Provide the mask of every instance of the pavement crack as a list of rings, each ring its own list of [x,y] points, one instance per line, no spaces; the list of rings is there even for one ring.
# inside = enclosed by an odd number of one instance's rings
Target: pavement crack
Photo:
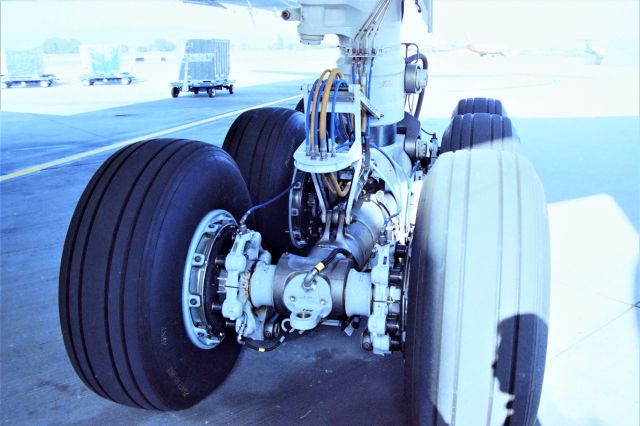
[[[560,357],[560,356],[581,343],[597,333],[601,330],[614,322],[626,314],[633,309],[637,305],[640,304],[638,301],[638,304],[631,306],[624,310],[624,311],[605,323],[594,330],[588,333],[566,348],[554,355],[551,359],[556,359]]]

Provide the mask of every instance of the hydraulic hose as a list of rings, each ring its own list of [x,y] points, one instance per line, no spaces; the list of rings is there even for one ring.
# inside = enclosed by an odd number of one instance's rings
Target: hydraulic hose
[[[392,193],[396,200],[397,206],[397,212],[389,216],[385,220],[382,230],[383,233],[387,225],[391,220],[397,216],[402,213],[402,199],[401,194],[398,193],[395,187],[382,171],[372,162],[371,165],[372,169],[389,185]]]
[[[319,120],[319,125],[320,139],[319,143],[326,141],[326,117],[327,107],[329,100],[329,94],[332,89],[334,78],[335,80],[336,75],[341,79],[344,77],[342,72],[339,69],[335,68],[330,73],[325,86],[322,98],[321,108]],[[320,152],[322,152],[322,145],[320,145]],[[324,147],[328,152],[328,145]]]
[[[351,182],[347,183],[344,189],[341,188],[339,183],[337,179],[333,174],[329,174],[329,178],[331,182],[336,193],[341,197],[347,196],[351,187]]]
[[[348,85],[345,80],[338,80],[335,86],[332,104],[331,119],[330,136],[332,143],[331,153],[334,153],[335,147],[335,120],[336,122],[335,116],[335,112],[337,97],[339,89],[342,85]]]
[[[331,70],[325,69],[320,76],[319,81],[314,90],[311,104],[309,108],[310,120],[310,150],[313,151],[315,142],[315,130],[316,110],[316,106],[320,89],[321,84],[324,78],[327,73],[331,73]]]
[[[336,194],[336,192],[334,188],[329,182],[325,174],[322,174],[320,175],[324,185],[332,194]]]
[[[343,248],[334,248],[325,258],[315,265],[313,269],[305,276],[303,283],[303,287],[309,289],[313,284],[313,282],[317,274],[323,270],[334,261],[337,255],[341,254],[350,259],[353,260],[355,266],[357,270],[359,270],[356,260],[351,252]]]
[[[293,183],[284,190],[269,200],[263,203],[254,206],[249,209],[242,217],[239,223],[241,230],[246,230],[246,222],[248,218],[253,212],[257,210],[265,207],[271,204],[289,193],[292,188],[299,182],[296,179]]]

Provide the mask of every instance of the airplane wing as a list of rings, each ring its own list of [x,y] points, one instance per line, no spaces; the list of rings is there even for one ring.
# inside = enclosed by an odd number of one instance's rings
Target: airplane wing
[[[182,0],[183,2],[218,7],[224,7],[225,4],[241,6],[248,6],[250,10],[253,8],[263,9],[284,8],[290,7],[298,5],[298,2],[293,0]],[[432,32],[433,22],[433,0],[403,0],[409,2],[414,2],[420,12],[429,32]]]
[[[291,7],[297,4],[297,1],[287,0],[181,0],[186,3],[198,4],[207,6],[220,7],[224,8],[225,4],[229,5],[246,6],[250,8],[266,9]]]
[[[183,3],[198,4],[198,5],[211,6],[215,7],[224,8],[224,7],[220,2],[212,0],[182,0]]]

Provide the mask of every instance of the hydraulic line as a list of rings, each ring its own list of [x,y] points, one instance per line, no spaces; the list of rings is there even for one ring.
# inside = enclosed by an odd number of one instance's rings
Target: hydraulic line
[[[332,194],[336,194],[336,192],[334,188],[329,182],[325,174],[322,174],[320,175],[324,185]]]
[[[372,169],[381,177],[383,181],[388,184],[394,197],[396,198],[397,208],[397,212],[386,218],[382,228],[380,232],[384,232],[388,223],[394,218],[398,216],[398,215],[402,213],[402,198],[397,191],[395,187],[382,171],[372,162],[371,165]]]
[[[351,187],[351,182],[347,183],[344,189],[341,188],[339,183],[337,179],[333,174],[329,174],[329,178],[332,184],[335,191],[340,197],[344,197],[349,194],[349,191]]]
[[[325,86],[322,98],[321,111],[320,110],[319,125],[320,136],[319,145],[319,149],[322,154],[323,148],[322,143],[325,143],[325,149],[324,153],[328,151],[328,147],[326,144],[326,120],[327,106],[329,99],[329,94],[332,88],[334,79],[335,79],[336,75],[341,79],[344,77],[342,72],[338,69],[334,68],[330,73]]]
[[[349,85],[345,80],[338,80],[335,86],[332,104],[331,121],[330,133],[331,145],[331,151],[333,155],[335,152],[335,110],[336,106],[337,96],[339,89],[342,85]]]
[[[372,76],[372,70],[374,58],[371,58],[371,60],[369,64],[369,70],[366,82],[366,89],[365,93],[368,99],[370,99],[371,82]],[[367,114],[366,126],[365,131],[367,135],[369,134],[370,118]],[[366,114],[366,111],[363,110],[363,114]]]
[[[400,177],[399,173],[402,172],[403,176],[404,177],[405,177],[408,182],[409,178],[396,161],[389,157],[387,153],[375,144],[371,144],[372,149],[373,148],[382,154],[389,162],[392,166],[396,175],[396,177],[400,178]]]
[[[361,117],[361,127],[363,132],[366,132],[367,128],[368,118],[366,110],[362,105],[361,112],[362,110]],[[364,80],[364,84],[361,84],[361,90],[366,97],[367,91],[367,78],[365,74],[364,69],[362,72],[361,81]]]
[[[355,269],[359,271],[356,260],[351,252],[343,248],[334,248],[325,258],[315,265],[313,269],[305,276],[303,283],[303,287],[308,288],[310,287],[315,279],[316,275],[323,270],[333,262],[338,254],[342,254],[347,258],[353,260]]]
[[[261,345],[264,341],[255,340],[250,338],[243,338],[242,341],[246,347],[247,347],[258,352],[269,352],[274,350],[284,343],[287,336],[294,330],[291,328],[287,330],[283,328],[284,334],[272,344],[268,346]]]
[[[283,335],[273,344],[269,346],[260,346],[253,343],[261,342],[248,338],[243,339],[245,346],[249,348],[258,352],[269,352],[274,350],[280,346],[285,341],[287,334]]]
[[[336,120],[338,124],[339,136],[345,141],[351,141],[354,125],[354,114],[348,114],[344,123],[342,113],[336,118],[335,106],[339,89],[343,85],[348,85],[340,69],[335,68],[331,70],[325,69],[313,85],[312,96],[310,92],[306,117],[308,131],[307,136],[308,152],[335,153],[336,136]],[[368,65],[368,73],[366,63],[356,59],[351,64],[353,84],[360,84],[360,89],[365,96],[370,97],[373,58]],[[361,126],[363,134],[367,134],[369,130],[370,119],[363,105],[361,112]],[[332,102],[329,133],[327,133],[327,115],[328,104],[331,99],[329,94],[334,91]],[[328,79],[324,79],[328,72]],[[328,138],[331,142],[330,148]]]
[[[313,92],[315,92],[316,87],[321,83],[318,78],[314,83],[312,87],[312,91],[309,93],[307,101],[307,107],[305,113],[305,117],[306,147],[306,152],[308,156],[311,151],[311,145],[310,143],[311,139],[310,134],[311,136],[310,121],[310,110],[312,106],[312,102]]]
[[[321,74],[319,80],[319,84],[317,84],[314,90],[313,95],[312,101],[308,112],[310,115],[310,150],[313,151],[315,142],[315,129],[316,109],[316,105],[320,89],[320,83],[324,80],[324,76],[328,73],[331,73],[331,70],[325,69]]]
[[[289,193],[292,188],[299,182],[296,179],[293,183],[284,190],[269,200],[265,202],[255,206],[251,207],[242,217],[239,224],[241,232],[246,229],[246,222],[248,218],[253,212],[257,210],[265,207],[271,204]]]

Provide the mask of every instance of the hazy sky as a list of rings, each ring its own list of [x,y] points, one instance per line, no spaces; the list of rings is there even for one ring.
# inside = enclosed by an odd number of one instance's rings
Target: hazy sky
[[[243,42],[269,41],[281,34],[295,36],[295,26],[278,19],[275,11],[254,10],[252,18],[246,7],[231,7],[224,9],[183,3],[177,0],[116,0],[102,1],[98,0],[76,1],[2,1],[1,26],[3,46],[24,45],[37,45],[47,38],[55,36],[78,39],[88,43],[109,43],[144,44],[159,38],[172,40],[202,37],[234,38]]]
[[[294,24],[280,21],[277,11],[254,10],[252,19],[246,7],[231,7],[224,9],[183,3],[178,0],[37,0],[1,0],[1,42],[3,47],[25,47],[38,46],[47,38],[55,36],[78,39],[86,43],[124,43],[132,45],[145,44],[159,38],[177,41],[198,37],[215,38],[230,38],[234,44],[246,43],[264,48],[279,38],[295,44],[297,38]],[[481,42],[500,42],[525,47],[531,46],[564,47],[574,45],[587,38],[602,44],[622,40],[638,42],[638,0],[552,0],[468,1],[434,0],[434,34],[427,37],[420,21],[409,17],[405,27],[405,37],[422,43]]]

